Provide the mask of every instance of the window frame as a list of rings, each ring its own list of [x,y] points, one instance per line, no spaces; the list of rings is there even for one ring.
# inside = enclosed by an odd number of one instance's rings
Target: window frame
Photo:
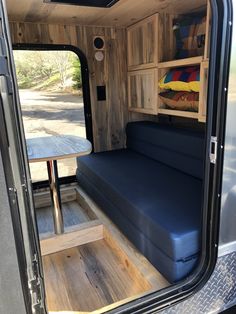
[[[17,43],[13,45],[13,50],[30,51],[70,51],[75,53],[78,57],[80,61],[81,66],[82,86],[83,95],[84,111],[85,123],[86,133],[86,137],[91,143],[94,148],[93,133],[91,103],[90,93],[89,78],[89,71],[87,59],[84,53],[77,47],[72,45],[50,44],[33,44]],[[60,185],[69,184],[76,182],[76,175],[71,175],[73,176],[60,177],[59,180]],[[35,190],[45,188],[49,188],[49,184],[48,180],[39,181],[33,182],[33,189]]]

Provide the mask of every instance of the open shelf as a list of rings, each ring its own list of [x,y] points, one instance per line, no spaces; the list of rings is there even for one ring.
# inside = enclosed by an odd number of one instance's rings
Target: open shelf
[[[160,63],[159,66],[159,78],[163,77],[169,70],[170,68],[182,66],[200,65],[200,86],[199,99],[198,112],[194,112],[186,110],[170,109],[165,106],[161,99],[158,96],[158,114],[162,114],[166,115],[182,117],[196,119],[200,122],[206,122],[206,110],[207,96],[208,76],[209,60],[205,60],[202,56],[200,57],[196,57],[178,60]],[[159,87],[158,95],[161,90]]]
[[[198,119],[199,114],[197,113],[199,112],[184,111],[180,110],[168,109],[163,108],[159,108],[158,111],[159,114],[171,115],[172,116],[185,117],[189,118]]]
[[[187,66],[195,65],[200,64],[203,60],[203,56],[195,56],[197,57],[192,57],[188,58],[175,60],[164,62],[162,62],[158,63],[158,67],[159,69],[168,68],[176,67]]]

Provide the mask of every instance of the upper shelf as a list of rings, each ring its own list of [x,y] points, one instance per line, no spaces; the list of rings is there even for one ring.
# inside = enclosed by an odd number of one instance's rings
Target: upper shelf
[[[203,56],[198,56],[196,57],[192,57],[183,59],[175,60],[164,62],[158,63],[158,67],[159,69],[166,68],[176,67],[187,66],[195,65],[199,64],[204,60]]]

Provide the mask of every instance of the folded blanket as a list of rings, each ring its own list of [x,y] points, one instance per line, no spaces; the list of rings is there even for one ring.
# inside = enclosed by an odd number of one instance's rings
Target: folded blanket
[[[196,112],[198,111],[199,103],[199,93],[195,92],[187,92],[179,91],[181,92],[171,91],[166,91],[168,92],[163,92],[159,94],[159,96],[163,103],[164,104],[168,107],[172,109],[179,110],[184,110]]]
[[[162,89],[177,91],[183,91],[192,92],[190,91],[199,92],[200,90],[200,67],[198,66],[192,66],[194,67],[189,67],[175,68],[171,70],[161,79],[159,83],[159,87]]]
[[[173,28],[174,28],[174,32],[176,39],[176,59],[178,59],[196,56],[203,55],[204,53],[205,40],[206,30],[206,17],[202,15],[195,16],[197,15],[190,16],[186,16],[182,18],[175,21]]]

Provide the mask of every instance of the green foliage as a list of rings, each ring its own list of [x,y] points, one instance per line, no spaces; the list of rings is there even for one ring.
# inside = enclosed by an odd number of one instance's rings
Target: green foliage
[[[58,85],[58,82],[60,82],[60,74],[58,73],[54,73],[56,74],[51,75],[48,79],[44,80],[38,84],[37,85],[37,90],[49,90],[56,85]]]
[[[53,67],[47,59],[47,56],[38,51],[15,51],[14,53],[16,68],[18,83],[20,88],[30,88],[36,85],[39,80],[47,79],[51,75],[53,71]]]
[[[81,69],[81,65],[78,57],[75,57],[73,61],[73,74],[72,79],[74,83],[73,86],[74,89],[80,89],[82,88],[82,84]]]
[[[73,52],[59,51],[14,51],[14,56],[16,68],[18,83],[19,88],[24,89],[28,89],[32,88],[37,89],[51,89],[51,88],[63,90],[70,88],[80,89],[82,85],[81,79],[80,66],[80,62],[77,56]]]

